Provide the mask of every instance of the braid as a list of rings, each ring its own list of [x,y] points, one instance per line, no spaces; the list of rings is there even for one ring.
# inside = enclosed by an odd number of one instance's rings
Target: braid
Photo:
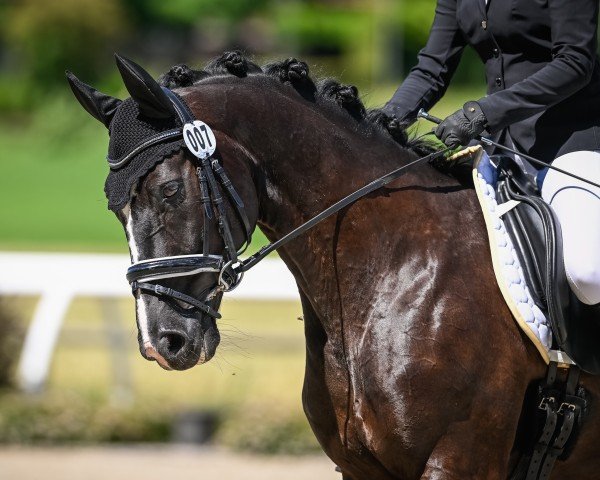
[[[237,50],[228,51],[210,61],[204,69],[209,75],[230,74],[242,78],[252,74],[262,73],[262,69],[257,65],[245,58],[241,51]]]
[[[218,75],[231,75],[242,78],[252,75],[266,75],[292,87],[305,99],[313,103],[323,99],[330,105],[343,109],[356,121],[372,125],[378,130],[389,136],[402,147],[410,149],[422,156],[428,155],[436,150],[436,144],[420,138],[411,138],[407,131],[409,124],[387,115],[379,109],[367,110],[360,99],[357,87],[353,85],[344,85],[333,79],[324,79],[316,85],[310,76],[308,64],[295,58],[289,58],[282,61],[269,63],[262,68],[247,59],[239,49],[226,52],[210,61],[202,71],[194,70],[183,64],[173,66],[170,70],[159,78],[159,84],[169,88],[188,87],[205,78]]]
[[[264,66],[263,70],[267,75],[275,77],[281,82],[285,84],[289,84],[295,88],[304,98],[310,101],[314,101],[316,94],[316,87],[309,75],[309,68],[306,62],[300,61],[294,58],[289,58],[283,61],[271,63]]]
[[[360,99],[357,87],[353,85],[344,85],[332,79],[326,79],[318,83],[318,91],[321,96],[332,100],[339,106],[345,110],[354,118],[358,121],[362,121],[366,116],[366,110],[361,100]]]
[[[206,72],[194,70],[184,64],[180,64],[174,66],[167,72],[161,76],[158,80],[159,85],[172,89],[172,88],[187,87],[192,85],[197,81],[209,75]]]

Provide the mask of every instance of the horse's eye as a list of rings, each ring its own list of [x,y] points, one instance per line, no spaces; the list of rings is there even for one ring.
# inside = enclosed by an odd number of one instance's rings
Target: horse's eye
[[[165,198],[169,198],[175,195],[179,190],[179,183],[176,181],[171,181],[166,184],[163,188],[163,195]]]

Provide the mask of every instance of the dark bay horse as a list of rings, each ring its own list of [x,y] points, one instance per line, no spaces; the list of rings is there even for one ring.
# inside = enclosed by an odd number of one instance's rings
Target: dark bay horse
[[[359,200],[282,248],[279,253],[297,281],[304,313],[306,344],[306,371],[302,399],[307,418],[325,453],[341,468],[344,480],[378,479],[427,480],[508,479],[519,457],[519,445],[527,433],[527,418],[520,419],[525,393],[546,374],[544,362],[516,325],[500,293],[492,269],[486,232],[474,191],[466,184],[424,163],[387,187]],[[272,241],[370,181],[420,156],[408,143],[399,144],[390,135],[369,123],[352,102],[352,94],[329,84],[316,88],[301,69],[286,64],[237,75],[218,70],[179,77],[188,79],[171,85],[196,115],[214,130],[218,157],[243,200],[252,224],[257,224]],[[133,260],[202,252],[204,220],[194,158],[182,148],[176,149],[131,185],[131,196],[115,210],[126,231]],[[209,316],[137,291],[137,316],[142,354],[168,368],[187,368],[211,359],[219,342],[217,322]],[[600,392],[599,380],[583,374],[581,381],[589,393],[592,407],[576,447],[566,462],[558,462],[551,479],[600,479],[600,415],[593,405]],[[96,91],[72,77],[75,93],[86,109],[110,128],[111,142],[128,132],[116,128],[121,102]],[[157,84],[132,64],[121,72],[135,103],[156,113],[166,109]],[[197,296],[206,295],[203,279],[170,279],[172,287]],[[233,236],[238,245],[243,241],[242,228],[234,221]],[[224,248],[218,235],[212,235],[213,248]],[[334,90],[333,101],[321,92]],[[211,303],[218,309],[220,294]]]

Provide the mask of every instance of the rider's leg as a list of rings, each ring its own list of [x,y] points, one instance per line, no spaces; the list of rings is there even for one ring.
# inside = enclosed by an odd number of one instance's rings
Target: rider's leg
[[[600,303],[600,189],[558,172],[549,169],[542,186],[542,196],[546,202],[550,204],[558,217],[562,231],[565,267],[569,283],[575,295],[585,304],[592,305]],[[564,155],[556,159],[552,165],[600,184],[600,152],[580,151]]]

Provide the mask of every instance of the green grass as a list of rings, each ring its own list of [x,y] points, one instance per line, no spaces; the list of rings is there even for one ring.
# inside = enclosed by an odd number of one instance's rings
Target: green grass
[[[103,186],[108,168],[105,160],[108,138],[105,128],[86,114],[71,97],[59,96],[46,103],[31,116],[23,117],[14,116],[0,119],[0,144],[3,152],[0,162],[0,249],[11,250],[127,252],[122,229],[113,214],[108,211]],[[442,117],[460,107],[466,100],[479,97],[483,92],[453,88],[432,112]],[[362,92],[368,106],[378,106],[386,102],[396,87],[391,85]],[[262,234],[258,232],[251,252],[266,242]],[[430,129],[431,125],[420,121],[419,132]]]

